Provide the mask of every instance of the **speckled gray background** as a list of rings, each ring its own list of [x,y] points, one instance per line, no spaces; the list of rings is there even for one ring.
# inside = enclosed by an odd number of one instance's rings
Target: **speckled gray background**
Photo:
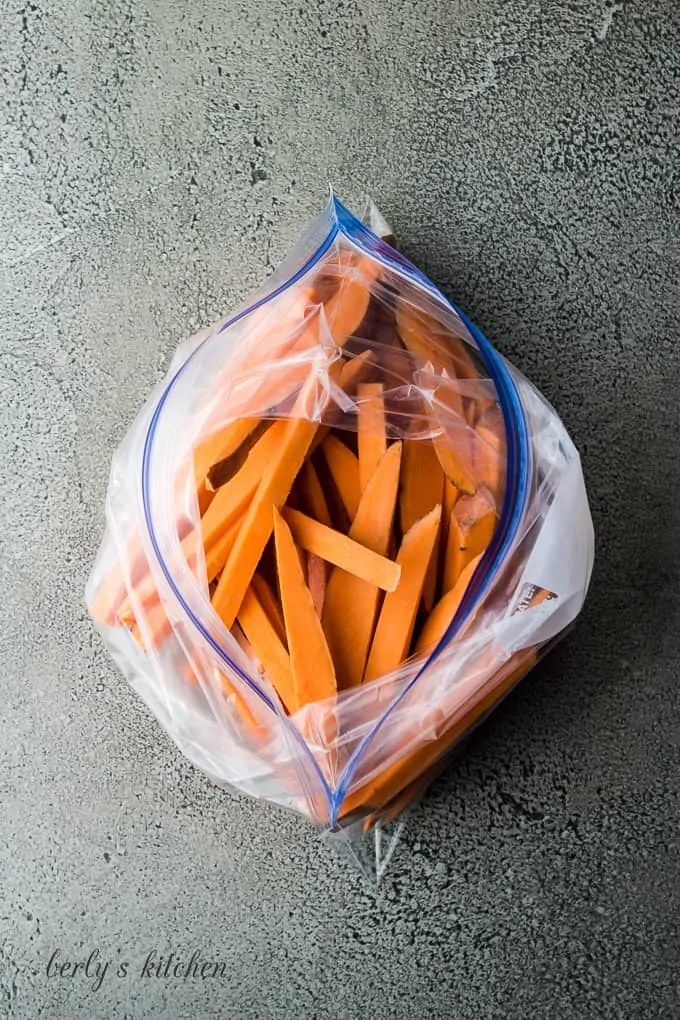
[[[680,1017],[679,860],[680,563],[678,120],[680,109],[680,14],[676,0],[610,3],[603,0],[269,0],[268,4],[231,0],[7,0],[0,14],[0,228],[1,614],[0,1017],[68,1020],[324,1018],[635,1019]],[[325,200],[328,181],[349,204],[370,190],[394,224],[404,249],[459,301],[558,407],[583,453],[598,536],[598,563],[586,614],[569,640],[508,699],[414,816],[388,880],[379,895],[296,819],[220,792],[183,761],[115,671],[84,613],[82,591],[100,537],[109,457],[180,339],[232,307],[266,274]],[[227,961],[225,981],[193,983],[108,976],[96,993],[79,979],[46,978],[45,965],[55,947],[72,960],[93,951],[136,970],[153,947]]]

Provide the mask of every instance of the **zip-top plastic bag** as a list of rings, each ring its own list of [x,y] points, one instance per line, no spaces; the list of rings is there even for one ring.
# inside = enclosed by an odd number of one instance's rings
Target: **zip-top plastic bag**
[[[334,198],[281,267],[238,313],[181,345],[164,380],[141,411],[113,459],[106,506],[107,532],[87,588],[87,606],[120,668],[186,756],[219,784],[299,812],[380,877],[394,848],[403,808],[426,787],[450,752],[568,628],[582,607],[593,564],[593,532],[579,457],[555,411],[423,274]],[[388,232],[374,205],[363,219]]]

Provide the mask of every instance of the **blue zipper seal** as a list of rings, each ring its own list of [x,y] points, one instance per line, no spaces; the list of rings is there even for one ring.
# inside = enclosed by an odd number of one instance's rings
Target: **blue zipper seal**
[[[401,274],[457,315],[476,343],[481,357],[495,385],[503,415],[506,434],[507,456],[506,489],[499,524],[491,542],[446,633],[418,672],[386,709],[373,728],[358,744],[341,773],[337,787],[332,790],[297,727],[282,715],[273,701],[228,655],[223,647],[210,635],[184,599],[161,553],[153,525],[150,508],[150,470],[153,442],[163,408],[186,367],[212,337],[206,338],[177,370],[160,397],[149,424],[144,444],[142,460],[142,499],[147,530],[155,556],[170,588],[189,619],[223,662],[285,723],[307,757],[328,800],[330,828],[337,827],[339,811],[364,752],[382,725],[448,643],[455,637],[494,579],[517,533],[529,492],[530,447],[527,422],[517,388],[503,361],[478,327],[454,304],[416,267],[372,232],[333,195],[328,211],[333,218],[329,231],[317,249],[294,274],[271,292],[224,323],[218,332],[222,332],[283,293],[306,275],[327,253],[336,237],[341,234],[362,251],[374,257],[388,268]]]

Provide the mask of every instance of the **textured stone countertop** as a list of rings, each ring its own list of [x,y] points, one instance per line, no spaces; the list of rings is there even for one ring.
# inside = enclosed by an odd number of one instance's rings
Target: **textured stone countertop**
[[[531,2],[489,0],[156,1],[17,0],[0,11],[0,226],[0,508],[2,525],[0,655],[0,1017],[24,1020],[210,1020],[339,1020],[669,1019],[679,1016],[680,463],[679,218],[680,15],[675,0]],[[103,530],[103,504],[111,455],[181,339],[235,306],[270,271],[325,200],[329,181],[349,205],[370,191],[392,223],[404,250],[461,304],[558,409],[582,453],[597,534],[597,564],[584,616],[568,639],[510,696],[414,812],[384,885],[377,892],[299,819],[220,791],[183,759],[120,676],[85,614],[82,591]],[[179,981],[139,976],[150,951],[225,962],[227,975],[216,981]],[[110,967],[102,979],[47,975],[48,960],[58,948],[61,962],[83,960],[96,949]]]

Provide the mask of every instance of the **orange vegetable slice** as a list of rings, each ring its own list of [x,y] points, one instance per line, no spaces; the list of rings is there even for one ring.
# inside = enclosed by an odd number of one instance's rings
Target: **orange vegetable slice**
[[[373,551],[340,532],[328,527],[287,506],[282,512],[282,516],[288,525],[297,544],[312,553],[377,587],[392,593],[398,586],[401,575],[401,568],[397,563]]]
[[[453,587],[443,596],[431,612],[421,630],[416,646],[416,652],[423,652],[437,645],[446,632],[458,609],[481,558],[480,554],[465,566]]]
[[[297,483],[304,508],[308,514],[321,523],[329,527],[331,526],[331,519],[325,495],[316,470],[312,461],[308,459],[304,464],[299,474]]]
[[[382,397],[383,393],[383,383],[361,383],[358,387],[358,453],[360,490],[363,492],[387,448],[387,440],[385,422],[385,410]]]
[[[402,460],[402,475],[400,489],[400,519],[402,535],[405,535],[415,522],[423,517],[437,505],[442,505],[444,499],[445,477],[435,450],[430,441],[406,440]],[[431,609],[435,601],[438,571],[440,532],[438,530],[429,566],[423,592],[423,601],[427,612]]]
[[[407,655],[411,642],[418,607],[422,594],[429,562],[439,529],[441,514],[441,504],[437,506],[414,524],[403,538],[396,561],[402,568],[401,580],[395,591],[386,595],[378,620],[369,655],[364,678],[365,682],[385,675],[397,668]]]
[[[333,696],[337,689],[334,666],[313,601],[310,591],[305,583],[298,553],[291,531],[279,512],[273,508],[273,525],[278,573],[283,611],[292,668],[296,703],[300,707],[309,703]]]
[[[469,562],[484,552],[492,538],[497,522],[495,511],[487,496],[481,490],[475,497],[461,497],[456,504],[450,518],[444,572],[443,588],[446,593],[454,587],[463,570]]]
[[[327,588],[322,621],[335,666],[339,688],[358,686],[362,680],[374,630],[381,592],[377,587],[340,568],[335,568],[331,573]],[[348,537],[382,556],[386,554],[390,545],[396,508],[402,450],[402,443],[393,443],[385,453],[363,493]]]
[[[325,439],[321,448],[335,485],[350,522],[354,519],[358,507],[361,491],[360,487],[358,458],[337,436],[330,434]]]
[[[212,600],[213,607],[228,628],[232,626],[263,551],[272,533],[272,507],[279,508],[284,504],[312,443],[317,427],[316,423],[300,419],[290,419],[283,422],[283,430],[280,441],[269,462],[265,467],[258,487],[245,514],[244,519],[222,573]],[[262,439],[271,435],[271,428]]]
[[[251,586],[256,596],[284,647],[286,643],[285,625],[280,604],[274,591],[264,576],[258,571],[253,575]]]
[[[248,589],[239,609],[237,618],[238,623],[272,683],[287,711],[293,713],[298,706],[293,679],[290,656],[268,614],[256,594],[255,588],[251,585]]]

